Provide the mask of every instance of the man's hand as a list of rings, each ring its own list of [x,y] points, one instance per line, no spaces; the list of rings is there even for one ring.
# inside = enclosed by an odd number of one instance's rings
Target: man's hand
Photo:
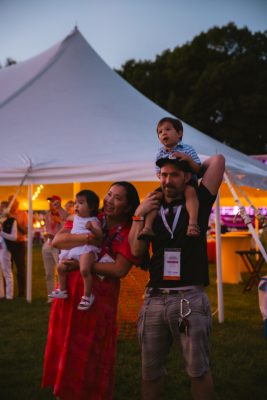
[[[62,223],[62,219],[59,214],[51,214],[51,220],[56,223],[60,224]]]
[[[160,200],[162,197],[162,193],[160,192],[155,191],[149,193],[140,204],[136,210],[134,214],[140,216],[144,216],[148,213],[153,210],[158,210],[160,207]]]

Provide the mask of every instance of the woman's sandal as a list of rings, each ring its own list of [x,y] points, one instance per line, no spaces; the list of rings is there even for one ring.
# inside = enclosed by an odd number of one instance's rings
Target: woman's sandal
[[[95,296],[92,294],[91,293],[90,297],[84,296],[82,296],[81,300],[77,308],[79,309],[77,310],[88,310],[90,308],[94,301]]]
[[[189,224],[187,230],[187,236],[196,237],[198,237],[200,234],[200,229],[199,225],[195,224]]]

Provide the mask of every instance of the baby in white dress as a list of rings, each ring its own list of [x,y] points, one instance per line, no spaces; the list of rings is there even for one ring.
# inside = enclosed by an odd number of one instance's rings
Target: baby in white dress
[[[101,248],[90,244],[86,244],[86,245],[75,247],[69,250],[62,250],[59,256],[59,263],[57,268],[59,279],[59,288],[54,290],[49,296],[51,298],[68,298],[68,294],[66,289],[67,285],[67,272],[71,270],[66,260],[79,260],[80,271],[84,282],[84,293],[78,306],[78,310],[86,310],[90,308],[94,300],[94,296],[92,293],[92,273],[91,273],[93,265],[98,259],[98,255]],[[90,239],[92,235],[97,240],[103,240],[103,234],[100,222],[97,217],[99,204],[99,198],[92,190],[82,190],[76,195],[75,206],[75,214],[71,231],[74,234],[82,234],[87,233]]]

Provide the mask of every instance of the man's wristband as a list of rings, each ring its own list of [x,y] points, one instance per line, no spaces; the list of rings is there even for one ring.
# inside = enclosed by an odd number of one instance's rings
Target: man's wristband
[[[138,216],[134,215],[133,217],[132,215],[132,221],[144,221],[145,220],[144,216]]]

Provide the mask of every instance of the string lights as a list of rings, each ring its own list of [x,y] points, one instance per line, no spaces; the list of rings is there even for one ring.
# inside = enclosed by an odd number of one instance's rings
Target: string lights
[[[38,185],[32,197],[32,201],[36,200],[38,197],[41,191],[43,190],[44,186],[42,185]]]

